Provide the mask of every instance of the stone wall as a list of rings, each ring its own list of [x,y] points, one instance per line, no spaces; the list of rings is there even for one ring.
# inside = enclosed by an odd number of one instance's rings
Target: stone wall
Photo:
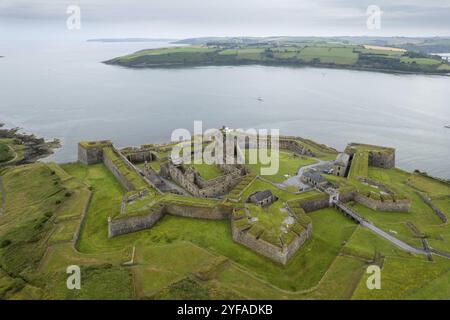
[[[307,213],[318,210],[330,207],[329,198],[330,197],[326,196],[314,199],[308,200],[303,201],[299,203],[299,206]]]
[[[105,156],[103,159],[103,162],[105,165],[116,178],[127,191],[133,191],[134,187],[132,183],[125,178],[120,171],[115,165],[112,160]]]
[[[369,166],[377,167],[386,169],[395,168],[395,148],[382,147],[373,145],[353,143],[351,143],[346,147],[345,151],[347,154],[354,155],[358,147],[361,146],[368,150],[368,161]]]
[[[216,220],[224,220],[230,218],[232,211],[231,207],[220,205],[213,207],[192,206],[172,204],[168,203],[157,208],[152,208],[147,215],[128,217],[125,216],[114,220],[110,219],[108,221],[108,234],[109,238],[125,234],[131,233],[150,228],[166,214],[169,214],[177,216],[201,219]]]
[[[394,168],[395,166],[395,150],[391,151],[393,152],[382,151],[384,152],[380,152],[372,151],[374,152],[369,152],[369,166],[378,167],[387,169]]]
[[[206,181],[201,178],[196,171],[189,168],[187,169],[182,166],[176,166],[169,162],[163,166],[161,172],[169,175],[171,179],[178,183],[182,187],[194,196],[206,198],[214,198],[225,194],[232,190],[241,180],[242,176],[235,174],[228,174],[217,178],[210,181]]]
[[[356,191],[346,191],[344,192],[340,192],[339,195],[339,201],[343,202],[344,203],[351,201],[354,201]]]
[[[373,210],[378,211],[402,212],[410,212],[411,206],[411,201],[407,199],[399,200],[384,200],[386,201],[375,200],[355,192],[354,201],[355,201]]]
[[[232,227],[232,236],[233,240],[270,259],[285,265],[286,261],[284,254],[283,256],[282,248],[262,240],[263,239],[257,239],[256,236],[244,231],[239,231]]]
[[[295,253],[306,241],[312,234],[312,224],[310,224],[305,231],[298,235],[296,239],[292,241],[290,245],[281,247],[272,244],[268,242],[261,239],[256,238],[256,236],[251,234],[248,232],[239,230],[232,225],[232,236],[233,240],[268,258],[274,261],[285,265],[289,260]]]
[[[150,212],[148,215],[122,218],[114,220],[108,219],[108,234],[109,238],[142,230],[150,228],[159,220],[163,217],[164,213],[161,209],[159,210]]]
[[[156,159],[155,155],[154,154],[151,150],[138,150],[131,152],[127,152],[125,156],[130,162],[135,163],[143,163],[146,161],[150,162]]]
[[[102,147],[94,148],[86,148],[84,147],[80,144],[78,144],[78,161],[83,164],[88,165],[90,165],[100,163],[103,161],[103,149]]]
[[[446,215],[437,207],[433,204],[430,198],[426,195],[420,192],[417,192],[418,194],[422,199],[438,216],[443,223],[447,223],[448,221],[448,219]]]
[[[294,137],[290,138],[291,137],[281,137],[280,135],[279,140],[279,148],[282,149],[288,150],[292,152],[301,155],[313,156],[312,157],[316,156],[314,152],[297,141],[296,141]],[[261,139],[262,148],[266,147],[267,149],[271,148],[271,140],[269,139]],[[245,146],[246,149],[252,148],[256,148],[258,146],[253,144],[252,143],[251,145],[249,141],[246,141]],[[259,137],[257,140],[259,144]]]
[[[305,147],[297,141],[288,139],[284,139],[280,138],[279,145],[280,149],[285,149],[293,152],[297,154],[305,155],[309,156],[314,157],[315,155],[311,150]]]
[[[165,205],[164,212],[172,215],[184,217],[201,219],[216,220],[220,220],[229,219],[232,212],[232,208],[226,206],[220,205],[213,207],[207,207],[179,205],[169,203]]]
[[[298,237],[286,248],[285,261],[287,261],[283,264],[286,264],[290,259],[303,244],[312,236],[313,228],[312,224],[309,224],[306,229],[305,231],[298,235]]]

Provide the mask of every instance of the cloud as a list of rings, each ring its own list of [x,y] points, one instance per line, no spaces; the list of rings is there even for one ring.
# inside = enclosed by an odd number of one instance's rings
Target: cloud
[[[102,24],[106,26],[120,25],[125,30],[136,30],[139,26],[148,30],[170,26],[174,33],[187,33],[191,30],[191,35],[244,34],[269,34],[304,35],[305,31],[311,34],[366,34],[366,8],[373,3],[380,6],[383,12],[383,33],[394,35],[408,35],[428,33],[431,35],[444,34],[450,35],[450,1],[434,0],[423,1],[415,0],[269,0],[0,0],[0,19],[6,21],[19,20],[31,23],[58,21],[66,18],[66,8],[70,5],[77,5],[81,8],[83,21],[93,24]]]

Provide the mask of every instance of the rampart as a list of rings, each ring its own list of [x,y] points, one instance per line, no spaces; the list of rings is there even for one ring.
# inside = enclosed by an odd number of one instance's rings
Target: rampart
[[[373,210],[377,211],[400,212],[410,212],[411,206],[411,201],[408,199],[391,199],[381,200],[373,199],[369,197],[356,192],[354,196],[354,201],[355,201]]]
[[[83,141],[78,144],[78,161],[83,164],[88,165],[95,164],[103,162],[103,148],[112,146],[112,142],[109,140],[105,140],[101,141]]]
[[[322,194],[311,195],[313,196],[303,199],[288,201],[288,203],[289,207],[293,208],[297,207],[301,208],[307,213],[318,210],[330,207],[329,199],[329,195],[325,193],[320,193]]]
[[[285,265],[295,253],[312,235],[312,224],[309,224],[302,232],[301,231],[289,245],[282,245],[278,246],[268,242],[248,232],[248,229],[239,229],[232,224],[232,236],[233,240],[268,258],[281,264]]]
[[[169,161],[163,165],[161,172],[167,175],[194,196],[206,198],[214,198],[226,194],[234,188],[239,183],[243,176],[240,170],[231,171],[231,169],[224,170],[224,175],[208,181],[204,180],[195,170],[194,168],[188,167],[181,165],[176,166]],[[226,168],[230,165],[223,165],[222,169]]]
[[[388,169],[395,167],[395,148],[383,147],[374,145],[354,143],[351,143],[346,147],[345,152],[350,155],[354,155],[359,148],[361,148],[368,151],[368,161],[370,166]]]
[[[129,217],[125,217],[117,219],[108,218],[108,237],[110,238],[125,234],[131,233],[150,228],[158,221],[164,216],[163,208],[155,210],[154,209],[150,210],[148,214],[144,215]]]
[[[129,161],[126,157],[125,157],[113,147],[108,148],[104,148],[103,153],[103,161],[105,165],[117,179],[127,191],[132,191],[150,188],[150,186],[135,168]]]
[[[447,217],[437,206],[433,204],[430,198],[425,194],[421,192],[417,192],[418,194],[427,205],[433,210],[443,223],[447,223],[448,222],[448,218]]]
[[[222,205],[212,206],[200,206],[179,204],[167,202],[159,206],[149,209],[147,213],[142,213],[136,216],[129,216],[119,217],[115,219],[108,219],[108,234],[109,238],[121,235],[131,233],[150,228],[166,214],[168,214],[183,217],[213,220],[222,220],[229,219],[233,208]]]

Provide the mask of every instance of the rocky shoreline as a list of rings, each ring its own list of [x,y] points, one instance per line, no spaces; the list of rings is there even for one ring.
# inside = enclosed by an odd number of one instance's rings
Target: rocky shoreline
[[[20,133],[21,128],[12,128],[10,129],[4,128],[4,124],[0,124],[0,139],[13,139],[14,145],[21,146],[21,157],[16,160],[13,164],[22,164],[33,163],[54,153],[54,150],[60,147],[61,145],[60,141],[57,138],[51,141],[47,141],[43,138],[37,137],[34,134]]]

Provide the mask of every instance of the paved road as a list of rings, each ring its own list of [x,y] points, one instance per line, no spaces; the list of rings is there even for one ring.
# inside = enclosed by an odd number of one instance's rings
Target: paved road
[[[363,221],[359,224],[371,230],[382,237],[394,244],[400,248],[408,252],[415,254],[421,254],[428,255],[429,253],[427,251],[413,247],[397,238],[377,227],[371,223],[367,221]]]
[[[278,187],[284,188],[290,186],[294,186],[300,189],[309,188],[310,188],[310,186],[301,182],[301,177],[305,171],[309,169],[313,169],[319,167],[328,167],[332,165],[334,161],[324,161],[316,158],[317,162],[317,163],[301,167],[298,171],[296,175],[289,178],[281,183],[277,184]]]
[[[400,248],[408,252],[415,254],[424,254],[428,256],[429,252],[423,249],[415,248],[390,234],[381,229],[376,226],[371,222],[367,220],[354,211],[349,207],[345,205],[341,202],[335,202],[335,205],[339,207],[342,210],[346,212],[346,214],[351,216],[358,221],[360,225],[369,229],[375,233],[389,241]]]

